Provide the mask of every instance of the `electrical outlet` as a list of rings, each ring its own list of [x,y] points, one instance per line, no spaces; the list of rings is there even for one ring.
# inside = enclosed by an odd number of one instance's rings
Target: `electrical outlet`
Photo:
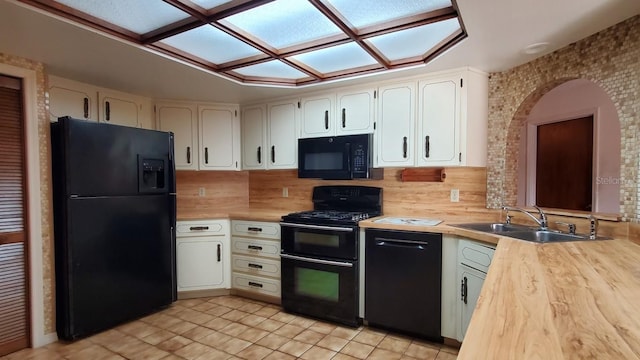
[[[198,195],[201,197],[204,197],[205,195],[205,189],[204,187],[200,187],[198,191]]]
[[[451,189],[450,196],[450,201],[453,202],[459,202],[459,189]]]
[[[288,196],[288,189],[287,187],[283,187],[282,190],[282,196],[283,198],[287,198]]]

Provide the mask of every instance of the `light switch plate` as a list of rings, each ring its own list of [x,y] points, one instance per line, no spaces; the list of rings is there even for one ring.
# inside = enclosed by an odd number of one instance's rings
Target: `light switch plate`
[[[205,189],[204,187],[200,187],[198,191],[198,196],[203,197],[205,196]]]
[[[282,196],[283,198],[287,198],[288,196],[288,189],[287,187],[283,187],[282,190]]]

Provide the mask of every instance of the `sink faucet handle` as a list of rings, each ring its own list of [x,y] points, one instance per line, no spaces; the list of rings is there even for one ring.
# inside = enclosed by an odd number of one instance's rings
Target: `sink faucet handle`
[[[562,226],[567,226],[570,234],[576,234],[576,225],[572,223],[562,222],[557,221],[556,224]]]
[[[540,227],[544,229],[545,229],[548,227],[548,223],[546,215],[541,208],[536,205],[532,206],[539,212],[540,216]]]
[[[511,222],[512,217],[513,216],[509,215],[509,207],[505,206],[502,206],[502,210],[506,212],[505,218],[505,222],[506,224],[510,224]]]

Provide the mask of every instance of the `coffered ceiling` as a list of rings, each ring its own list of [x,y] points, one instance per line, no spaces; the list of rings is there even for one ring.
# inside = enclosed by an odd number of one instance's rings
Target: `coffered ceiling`
[[[364,1],[342,0],[69,0],[19,0],[24,3],[113,35],[137,45],[141,45],[244,83],[260,83],[290,85],[301,85],[425,63],[466,37],[453,0],[372,0]]]
[[[281,22],[276,21],[263,33],[264,29],[252,29],[253,21],[242,20],[243,11],[255,11],[274,2],[207,0],[168,0],[162,3],[186,17],[179,19],[156,16],[149,22],[149,10],[135,18],[131,9],[125,8],[134,25],[124,23],[117,26],[104,10],[92,15],[76,9],[72,18],[62,14],[71,6],[51,1],[61,12],[41,9],[37,1],[0,0],[0,53],[16,55],[44,63],[48,74],[155,98],[244,103],[343,86],[384,81],[463,66],[469,66],[488,72],[502,71],[527,62],[572,43],[640,13],[640,0],[484,0],[457,0],[442,8],[440,0],[411,1],[299,0],[328,22],[328,28],[337,27],[340,32],[324,32],[299,40],[284,36],[306,23],[307,17],[298,17],[298,24],[286,23],[284,29],[271,29]],[[379,65],[357,63],[348,70],[331,68],[331,63],[304,57],[314,52],[349,43],[356,46]],[[460,31],[468,35],[455,45],[437,50],[428,47],[420,30],[421,26],[430,26],[447,21],[434,15],[434,11],[444,11],[449,21],[459,21]],[[226,28],[248,38],[240,44],[245,53],[227,45],[219,52],[193,45],[188,35],[190,31],[218,32],[239,39],[220,29]],[[271,76],[276,72],[251,72],[251,66],[266,66],[274,55],[276,60],[305,75],[282,78]],[[374,9],[364,9],[362,13],[345,8],[346,4],[395,3],[400,9],[377,8],[385,20],[358,21]],[[386,35],[376,33],[371,23],[400,32],[415,32],[403,42],[394,40],[382,45],[373,38]],[[344,21],[360,32],[350,34],[321,10],[323,6],[334,8]],[[382,54],[392,68],[384,71],[368,70],[367,65],[384,67],[361,43]],[[542,42],[549,43],[540,53],[530,54],[524,51],[527,46]],[[340,53],[327,56],[342,66],[354,60]],[[430,4],[436,7],[402,12],[404,3],[420,6]],[[160,0],[124,1],[132,6],[143,6]],[[77,0],[75,4],[94,3],[106,6],[113,1]],[[265,75],[278,79],[269,85],[254,82],[264,80]],[[394,28],[392,19],[402,19],[405,23]],[[252,41],[261,46],[254,50],[246,48]],[[416,22],[411,22],[407,13],[418,14]],[[86,21],[103,24],[99,31]],[[350,72],[358,76],[345,77]],[[392,52],[384,49],[392,46]]]

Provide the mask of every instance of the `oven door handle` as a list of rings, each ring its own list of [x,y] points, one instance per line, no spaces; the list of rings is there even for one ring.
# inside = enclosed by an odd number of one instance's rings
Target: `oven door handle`
[[[282,258],[301,261],[315,263],[325,265],[327,265],[345,267],[353,267],[353,263],[345,262],[332,261],[312,258],[298,256],[285,254],[280,254],[281,258]]]
[[[344,227],[322,226],[316,225],[298,224],[282,222],[279,224],[282,226],[286,226],[300,228],[308,229],[323,230],[333,231],[354,232],[353,228]]]

